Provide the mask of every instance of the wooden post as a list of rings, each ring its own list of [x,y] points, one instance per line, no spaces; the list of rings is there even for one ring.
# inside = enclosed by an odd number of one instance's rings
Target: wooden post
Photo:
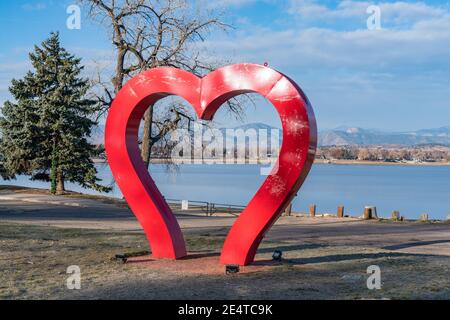
[[[206,207],[206,216],[209,216],[210,214],[210,209],[211,211],[210,207],[210,203],[208,202],[207,202]]]
[[[368,220],[371,219],[378,219],[377,210],[375,206],[366,206],[364,210],[364,219]]]
[[[291,216],[292,208],[292,201],[285,210],[284,214],[286,215],[284,216]]]
[[[310,208],[310,217],[315,217],[316,213],[316,206],[315,204],[311,204],[309,210]]]
[[[337,217],[339,218],[343,218],[344,216],[344,206],[339,206],[337,210]]]
[[[371,208],[369,207],[365,207],[364,212],[364,219],[367,220],[371,219]]]
[[[393,211],[391,217],[391,219],[395,221],[399,221],[401,220],[400,213],[399,211]]]

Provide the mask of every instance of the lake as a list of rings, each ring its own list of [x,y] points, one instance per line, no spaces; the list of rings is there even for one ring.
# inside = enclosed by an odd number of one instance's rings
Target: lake
[[[445,219],[450,213],[450,166],[392,166],[315,164],[293,205],[293,210],[307,212],[310,204],[316,204],[319,213],[335,213],[337,206],[344,205],[346,214],[361,215],[365,205],[377,206],[378,216],[389,217],[393,210],[398,210],[404,217],[416,219],[422,213],[428,213],[431,219]],[[265,179],[260,173],[260,165],[224,165],[180,165],[176,170],[170,169],[165,165],[151,165],[150,172],[165,198],[184,199],[241,205],[245,206]],[[27,177],[20,176],[14,181],[4,181],[0,180],[0,184],[9,184],[42,188],[47,188],[49,184],[36,181],[29,181]],[[105,184],[113,183],[111,173],[107,164],[98,164],[99,176],[103,179]],[[67,184],[67,189],[92,194],[99,194],[91,190],[85,190],[73,184]],[[121,197],[120,190],[116,187],[109,196]]]

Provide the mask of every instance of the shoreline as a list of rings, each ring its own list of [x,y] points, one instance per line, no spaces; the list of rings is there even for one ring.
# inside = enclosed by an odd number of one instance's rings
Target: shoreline
[[[450,162],[416,162],[412,161],[400,162],[370,161],[362,160],[333,160],[315,159],[314,164],[325,165],[360,165],[383,166],[405,166],[428,167],[435,167],[450,166]],[[181,160],[179,161],[170,162],[165,159],[152,159],[150,164],[173,164],[177,165],[188,164],[207,165],[211,165],[206,158],[202,163],[195,162],[191,163],[183,163]],[[264,160],[245,160],[252,163],[217,163],[220,164],[225,164],[232,165],[236,164],[245,165],[268,165],[272,163],[272,162]],[[107,164],[107,161],[104,159],[93,159],[94,164]],[[235,160],[238,162],[243,162],[240,160]]]
[[[422,167],[435,166],[450,166],[450,162],[415,162],[411,161],[403,162],[394,162],[376,161],[354,160],[330,160],[316,159],[313,164],[317,164],[328,165],[326,164],[334,165],[332,164],[339,165],[364,165],[387,166],[415,166],[419,167],[424,166]]]
[[[48,189],[42,188],[35,188],[23,186],[5,185],[0,185],[0,201],[10,201],[14,199],[7,196],[8,192],[10,194],[22,195],[30,197],[37,196],[46,196],[54,199],[47,200],[36,200],[19,197],[15,199],[26,203],[41,204],[60,205],[68,207],[82,207],[84,206],[67,202],[53,201],[59,198],[63,199],[66,198],[71,199],[75,202],[78,200],[87,200],[96,201],[103,204],[114,205],[120,208],[129,208],[127,201],[123,198],[116,198],[106,194],[100,195],[94,195],[68,190],[60,195],[52,195]],[[314,217],[311,217],[309,212],[303,211],[292,211],[289,216],[299,218],[330,219],[336,219],[344,221],[348,220],[363,221],[391,222],[394,223],[441,223],[450,224],[450,215],[446,218],[438,219],[434,218],[430,218],[426,220],[410,218],[402,215],[402,220],[394,220],[386,216],[381,216],[371,219],[364,219],[361,214],[347,214],[343,217],[339,218],[336,213],[330,212],[316,212]],[[213,214],[217,217],[224,215],[228,217],[230,215],[239,214],[243,208],[230,210],[230,207],[218,205],[214,207],[219,210]],[[181,211],[181,203],[174,201],[167,201],[172,209],[179,208],[176,210]],[[191,205],[191,209],[198,209],[202,207],[195,204]],[[288,216],[283,213],[283,217]],[[187,211],[185,214],[190,215]],[[203,212],[199,215],[203,216]],[[241,205],[245,208],[247,206]],[[183,214],[179,212],[177,214]]]

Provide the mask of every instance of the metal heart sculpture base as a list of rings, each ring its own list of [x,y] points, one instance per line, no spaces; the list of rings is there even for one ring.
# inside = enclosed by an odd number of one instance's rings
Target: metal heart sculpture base
[[[138,129],[146,109],[161,99],[170,95],[180,96],[192,105],[200,119],[211,120],[221,105],[232,97],[246,93],[258,93],[270,101],[276,109],[280,117],[283,131],[283,140],[276,168],[267,178],[233,225],[225,241],[221,256],[221,263],[247,265],[253,261],[258,247],[265,234],[278,218],[296,194],[308,174],[314,159],[317,141],[317,130],[314,114],[306,96],[294,82],[279,72],[264,66],[252,64],[238,64],[221,68],[201,78],[180,69],[163,67],[148,70],[131,79],[118,93],[110,109],[106,122],[105,145],[108,161],[114,177],[127,202],[144,229],[154,257],[175,259],[187,256],[185,242],[177,220],[152,179],[142,160],[138,143]]]

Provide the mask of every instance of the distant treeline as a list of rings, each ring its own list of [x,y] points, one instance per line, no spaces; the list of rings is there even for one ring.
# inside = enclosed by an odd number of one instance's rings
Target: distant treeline
[[[402,161],[429,162],[450,162],[450,147],[442,146],[430,146],[412,146],[408,147],[404,146],[369,146],[365,147],[361,146],[340,146],[320,147],[317,149],[316,158],[324,160],[344,160],[367,161],[402,162]],[[171,157],[170,153],[167,149],[156,146],[152,149],[152,158],[167,159]],[[100,154],[99,158],[106,159],[103,144],[96,147]],[[224,157],[226,153],[224,150]]]
[[[446,162],[450,161],[450,147],[438,146],[414,146],[409,147],[377,146],[366,147],[358,146],[334,146],[330,147],[322,147],[317,150],[317,159],[330,160],[349,160],[372,161],[398,162],[403,161],[432,162]]]

